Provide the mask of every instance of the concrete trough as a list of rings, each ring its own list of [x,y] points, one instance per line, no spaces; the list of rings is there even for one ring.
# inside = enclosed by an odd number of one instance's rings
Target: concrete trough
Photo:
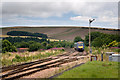
[[[114,54],[114,52],[106,52],[106,60],[108,61],[112,61],[112,54]]]
[[[107,54],[108,56],[114,54],[114,52],[106,52],[106,56]]]
[[[119,62],[120,62],[120,54],[112,54],[112,61]]]

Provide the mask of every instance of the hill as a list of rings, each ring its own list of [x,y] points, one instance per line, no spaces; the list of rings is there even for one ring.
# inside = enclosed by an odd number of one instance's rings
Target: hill
[[[89,31],[89,27],[9,27],[5,28],[1,28],[2,30],[2,35],[7,35],[7,32],[12,31],[25,31],[33,33],[40,33],[47,34],[49,38],[57,39],[64,40],[68,40],[72,41],[76,36],[81,36],[84,40],[85,36],[86,35],[87,35]],[[97,31],[109,34],[118,34],[118,33],[120,30],[116,29],[111,29],[99,28],[95,28],[91,27],[91,32],[93,32]]]

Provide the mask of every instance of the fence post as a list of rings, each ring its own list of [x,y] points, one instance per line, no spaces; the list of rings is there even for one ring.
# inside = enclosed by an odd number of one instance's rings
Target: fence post
[[[92,56],[90,56],[90,61],[92,61]]]
[[[103,61],[103,52],[101,55],[101,61]]]

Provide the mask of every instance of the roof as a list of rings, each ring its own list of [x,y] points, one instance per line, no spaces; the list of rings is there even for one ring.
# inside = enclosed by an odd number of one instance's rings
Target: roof
[[[20,50],[26,50],[30,48],[28,48],[16,48]]]
[[[79,43],[83,43],[81,40],[80,42],[76,42]]]

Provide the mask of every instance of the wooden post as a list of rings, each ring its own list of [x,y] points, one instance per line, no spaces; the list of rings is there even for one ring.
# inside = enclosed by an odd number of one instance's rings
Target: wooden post
[[[101,55],[101,61],[103,61],[103,52]]]
[[[97,60],[97,56],[91,56],[90,62],[91,60],[92,62],[92,57],[96,57],[96,62]]]
[[[92,56],[89,58],[91,58],[90,61],[92,61]]]

